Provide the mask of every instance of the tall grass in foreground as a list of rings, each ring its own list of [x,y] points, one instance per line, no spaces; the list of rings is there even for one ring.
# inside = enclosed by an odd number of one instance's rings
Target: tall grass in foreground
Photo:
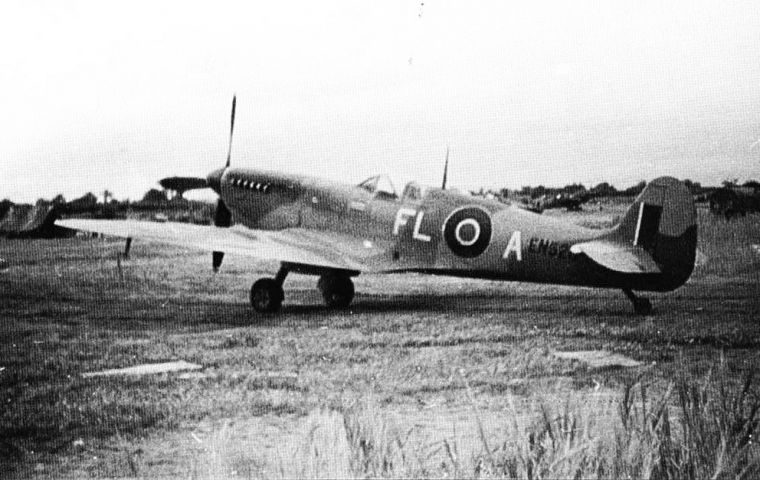
[[[731,385],[725,371],[715,378],[710,375],[700,381],[682,380],[671,385],[664,394],[651,398],[642,383],[627,386],[610,401],[610,396],[585,392],[557,402],[541,401],[520,409],[510,402],[507,434],[497,438],[488,435],[478,419],[479,445],[464,445],[454,437],[427,444],[414,434],[414,427],[394,424],[386,419],[376,404],[368,403],[345,411],[323,410],[313,412],[306,418],[303,435],[293,436],[291,445],[283,444],[277,459],[246,458],[236,457],[234,470],[223,460],[224,444],[214,449],[216,457],[203,463],[209,467],[196,476],[222,477],[243,472],[252,477],[309,478],[441,477],[542,479],[547,478],[649,478],[653,479],[706,478],[757,478],[760,474],[760,453],[756,440],[759,419],[760,401],[750,376],[740,385]]]

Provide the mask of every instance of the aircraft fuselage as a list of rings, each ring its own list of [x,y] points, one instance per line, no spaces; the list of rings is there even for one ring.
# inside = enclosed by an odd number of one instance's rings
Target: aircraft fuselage
[[[383,258],[357,256],[354,260],[361,262],[371,270],[377,264],[376,272],[418,272],[466,277],[652,290],[670,290],[673,282],[658,275],[628,275],[612,272],[571,251],[573,244],[600,238],[609,234],[609,230],[593,230],[566,223],[486,199],[475,198],[447,190],[430,189],[423,195],[397,196],[311,177],[231,167],[221,177],[221,194],[236,222],[252,229],[269,230],[300,228],[326,231],[352,236],[370,246],[383,246]]]

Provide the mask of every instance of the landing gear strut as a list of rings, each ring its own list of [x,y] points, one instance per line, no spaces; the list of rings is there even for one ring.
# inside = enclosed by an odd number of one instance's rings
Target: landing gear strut
[[[623,291],[628,298],[632,303],[635,313],[639,315],[649,315],[652,311],[652,304],[647,298],[643,297],[639,297],[634,294],[630,289],[624,289]]]
[[[322,294],[326,305],[331,308],[344,308],[348,307],[353,299],[355,291],[353,283],[350,277],[343,275],[327,274],[321,276],[317,284],[318,288]]]
[[[272,313],[278,311],[281,307],[284,296],[282,285],[289,271],[282,266],[274,278],[263,278],[256,281],[252,286],[250,294],[250,301],[255,311],[262,313]]]

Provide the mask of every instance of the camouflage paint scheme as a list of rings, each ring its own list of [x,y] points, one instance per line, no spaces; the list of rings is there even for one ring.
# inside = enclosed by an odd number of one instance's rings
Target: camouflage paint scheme
[[[596,231],[542,217],[527,211],[445,190],[448,162],[448,150],[441,189],[423,189],[415,183],[408,184],[399,198],[388,178],[376,175],[354,187],[311,177],[259,170],[230,167],[236,103],[233,95],[226,166],[210,173],[206,178],[172,177],[161,180],[161,185],[180,193],[193,188],[211,188],[219,195],[212,227],[128,221],[70,220],[57,222],[64,227],[126,237],[125,257],[134,236],[212,251],[212,266],[216,272],[227,252],[280,261],[282,265],[275,277],[258,279],[252,286],[250,298],[253,309],[267,314],[279,310],[284,297],[283,282],[290,271],[321,276],[317,285],[329,307],[346,307],[352,301],[355,289],[350,278],[362,272],[417,272],[465,277],[621,288],[640,315],[651,312],[650,301],[636,296],[632,290],[668,291],[683,285],[693,270],[696,251],[696,211],[688,188],[674,178],[660,177],[646,186],[617,227],[604,231]]]
[[[241,168],[224,168],[209,174],[208,185],[217,191],[231,213],[234,224],[231,228],[132,221],[66,220],[57,223],[65,227],[125,237],[143,238],[190,247],[233,253],[280,261],[285,271],[322,275],[355,276],[362,272],[387,273],[413,272],[474,278],[551,283],[645,291],[670,291],[684,284],[693,270],[696,248],[696,213],[691,195],[682,183],[666,176],[652,181],[633,203],[619,225],[609,230],[592,230],[485,199],[471,197],[453,191],[421,187],[411,182],[399,197],[380,175],[353,187],[312,177]]]

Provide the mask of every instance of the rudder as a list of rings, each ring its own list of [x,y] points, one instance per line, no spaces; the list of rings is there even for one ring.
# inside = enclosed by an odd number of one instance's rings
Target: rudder
[[[683,183],[673,177],[660,177],[650,182],[629,208],[619,225],[615,227],[611,235],[617,241],[638,246],[647,251],[661,268],[663,276],[658,285],[652,285],[652,290],[672,290],[683,284],[689,277],[693,271],[696,254],[697,238],[697,217],[692,195]]]

